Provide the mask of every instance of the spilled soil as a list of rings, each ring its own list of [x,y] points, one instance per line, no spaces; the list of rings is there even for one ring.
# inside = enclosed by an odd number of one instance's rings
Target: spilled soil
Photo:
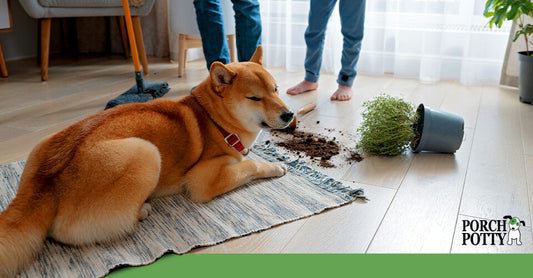
[[[276,145],[284,148],[294,153],[301,158],[305,156],[318,163],[321,167],[330,168],[337,167],[330,161],[333,156],[339,155],[341,151],[341,147],[335,142],[336,137],[331,140],[317,134],[297,130],[297,131],[286,133],[292,135],[289,138],[279,142],[275,142]],[[351,151],[347,160],[350,164],[353,162],[359,162],[364,158],[356,152]],[[277,137],[276,132],[284,132],[282,131],[277,131],[271,134]],[[345,147],[343,151],[348,151]],[[268,140],[266,143],[270,143]]]

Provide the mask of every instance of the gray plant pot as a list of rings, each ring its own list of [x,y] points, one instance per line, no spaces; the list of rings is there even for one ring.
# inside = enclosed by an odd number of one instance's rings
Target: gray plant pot
[[[427,151],[445,153],[454,153],[461,145],[464,133],[464,121],[462,117],[454,114],[438,110],[420,104],[417,109],[417,113],[419,117],[418,122],[414,124],[415,133],[419,136],[414,141],[412,148],[413,152]]]
[[[525,51],[518,53],[519,65],[519,91],[520,101],[529,104],[533,104],[533,56],[529,56]]]

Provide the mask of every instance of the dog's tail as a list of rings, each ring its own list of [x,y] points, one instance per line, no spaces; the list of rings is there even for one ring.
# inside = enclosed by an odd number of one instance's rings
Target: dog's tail
[[[16,197],[11,203],[6,210],[0,214],[0,277],[14,277],[22,268],[30,263],[43,246],[49,229],[53,222],[57,211],[57,205],[56,200],[51,192],[41,192],[32,188],[30,190],[20,190]],[[30,189],[26,184],[25,189]],[[21,183],[21,188],[25,185]]]

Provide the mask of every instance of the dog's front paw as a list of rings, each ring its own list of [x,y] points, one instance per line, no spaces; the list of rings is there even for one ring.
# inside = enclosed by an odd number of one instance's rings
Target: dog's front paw
[[[272,169],[272,177],[277,177],[284,176],[287,172],[287,167],[285,164],[281,163],[271,163]]]
[[[151,211],[151,205],[148,203],[144,203],[141,208],[139,212],[138,220],[141,221],[147,218],[149,215]]]

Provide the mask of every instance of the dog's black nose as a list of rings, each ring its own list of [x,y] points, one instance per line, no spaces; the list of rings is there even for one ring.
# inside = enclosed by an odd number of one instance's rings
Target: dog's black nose
[[[284,122],[288,122],[292,121],[294,114],[292,111],[288,110],[288,111],[283,112],[280,117]]]

